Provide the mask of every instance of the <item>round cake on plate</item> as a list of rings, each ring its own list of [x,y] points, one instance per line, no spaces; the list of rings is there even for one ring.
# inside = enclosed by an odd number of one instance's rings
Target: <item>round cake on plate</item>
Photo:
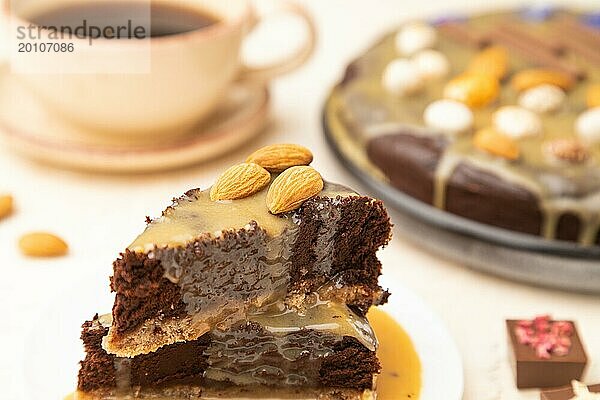
[[[345,151],[353,164],[416,199],[470,220],[508,230],[591,246],[600,244],[600,14],[574,12],[549,8],[530,9],[469,17],[453,16],[431,21],[411,21],[386,36],[348,66],[345,76],[328,99],[325,112],[325,123],[339,149],[352,147],[361,151]]]

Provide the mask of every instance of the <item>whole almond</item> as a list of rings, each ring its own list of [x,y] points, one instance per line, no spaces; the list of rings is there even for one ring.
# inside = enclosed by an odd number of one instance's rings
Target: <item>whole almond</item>
[[[271,178],[269,172],[257,164],[251,163],[242,163],[233,166],[226,170],[217,180],[211,189],[210,194],[211,201],[242,199],[260,191],[269,183]]]
[[[4,218],[11,214],[13,210],[13,200],[12,196],[8,195],[0,195],[0,219]]]
[[[488,74],[498,79],[502,79],[507,72],[508,68],[508,54],[506,48],[499,46],[491,46],[486,48],[474,56],[467,69],[468,73],[482,74]]]
[[[54,234],[43,232],[33,232],[23,235],[20,239],[18,244],[21,251],[24,255],[35,257],[53,257],[65,255],[68,250],[68,246],[66,242]]]
[[[266,200],[269,211],[274,214],[278,214],[294,210],[298,208],[307,200],[319,194],[323,188],[324,183],[320,174],[314,168],[307,166],[295,166],[286,170],[274,180],[269,189]]]
[[[519,91],[523,91],[542,84],[548,84],[557,86],[565,90],[569,90],[575,83],[573,79],[570,75],[560,71],[549,69],[543,69],[529,69],[521,71],[514,75],[511,81],[511,83],[515,90]]]
[[[289,168],[295,166],[308,165],[313,161],[313,156],[310,150],[302,146],[294,144],[276,144],[264,147],[254,152],[247,158],[246,162],[258,164],[270,172],[281,172]]]
[[[518,159],[520,152],[517,142],[509,136],[502,134],[491,128],[484,128],[475,133],[473,140],[474,146],[491,154],[510,160],[514,160]]]

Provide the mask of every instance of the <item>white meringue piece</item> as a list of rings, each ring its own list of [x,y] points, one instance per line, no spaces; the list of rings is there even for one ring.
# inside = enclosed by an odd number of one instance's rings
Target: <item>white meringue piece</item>
[[[535,113],[525,108],[517,106],[503,106],[498,109],[492,117],[494,126],[498,131],[514,138],[518,138],[542,134],[542,122],[539,116]]]
[[[447,57],[442,53],[436,50],[427,49],[419,52],[412,57],[412,61],[420,72],[423,77],[427,80],[436,80],[447,76],[450,70],[450,64]]]
[[[407,59],[395,59],[388,64],[383,72],[382,83],[387,91],[393,94],[402,96],[412,94],[417,92],[423,88],[425,83],[424,78],[417,68],[414,63]]]
[[[548,84],[543,84],[526,90],[520,95],[518,101],[519,105],[536,113],[551,113],[561,108],[564,103],[566,96],[565,92],[559,86]]]
[[[400,54],[407,56],[412,55],[421,50],[433,47],[437,41],[437,33],[435,28],[423,22],[415,21],[404,25],[396,35],[395,40],[396,48]]]
[[[474,117],[472,111],[464,104],[455,100],[444,99],[433,102],[426,107],[423,117],[425,123],[428,127],[453,135],[461,134],[472,129],[474,121]]]
[[[578,135],[583,142],[594,145],[596,144],[600,144],[600,107],[595,107],[590,109],[589,109],[579,115],[575,122],[575,129]]]

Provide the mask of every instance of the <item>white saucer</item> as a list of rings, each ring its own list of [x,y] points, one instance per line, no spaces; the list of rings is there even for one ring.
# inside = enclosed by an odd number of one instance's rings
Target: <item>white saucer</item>
[[[230,88],[219,108],[208,118],[199,123],[198,127],[173,139],[153,139],[142,142],[138,139],[129,139],[92,134],[70,123],[51,111],[16,80],[5,76],[0,81],[0,133],[4,135],[9,145],[23,155],[48,163],[64,167],[103,172],[143,172],[170,169],[204,161],[226,153],[239,146],[263,131],[268,116],[269,94],[267,87],[236,84]]]
[[[84,354],[79,336],[82,322],[91,318],[97,312],[101,313],[110,312],[114,298],[109,292],[105,268],[84,273],[86,278],[67,288],[57,288],[62,294],[36,320],[32,320],[31,333],[24,338],[25,349],[22,380],[25,384],[25,398],[33,400],[45,399],[50,400],[58,400],[74,390],[77,381],[78,361],[82,359]],[[457,348],[447,329],[437,315],[430,309],[410,290],[393,282],[383,282],[384,286],[389,284],[392,295],[389,303],[382,308],[400,323],[411,338],[421,360],[422,374],[422,388],[419,400],[461,400],[463,391],[463,375],[462,362]],[[18,370],[15,369],[13,379],[19,382]]]

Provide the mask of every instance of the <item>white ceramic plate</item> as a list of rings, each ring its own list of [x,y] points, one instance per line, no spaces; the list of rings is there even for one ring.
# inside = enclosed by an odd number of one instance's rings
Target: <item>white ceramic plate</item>
[[[462,360],[457,345],[442,321],[416,294],[409,289],[397,283],[386,280],[384,275],[381,285],[388,288],[392,294],[388,303],[381,307],[400,324],[411,338],[421,361],[422,375],[422,389],[418,400],[459,400],[463,398],[464,382]]]
[[[75,389],[79,361],[84,356],[79,336],[82,322],[91,318],[95,312],[104,313],[110,311],[113,299],[109,291],[106,270],[86,274],[85,279],[74,286],[64,289],[60,297],[35,322],[30,335],[25,338],[27,344],[25,349],[24,366],[25,398],[33,400],[60,399]],[[396,319],[409,334],[421,359],[423,384],[420,400],[461,400],[463,391],[463,372],[461,359],[457,348],[449,333],[439,318],[411,291],[393,282],[384,282],[384,286],[389,286],[392,293],[389,303],[384,306],[385,311]]]

